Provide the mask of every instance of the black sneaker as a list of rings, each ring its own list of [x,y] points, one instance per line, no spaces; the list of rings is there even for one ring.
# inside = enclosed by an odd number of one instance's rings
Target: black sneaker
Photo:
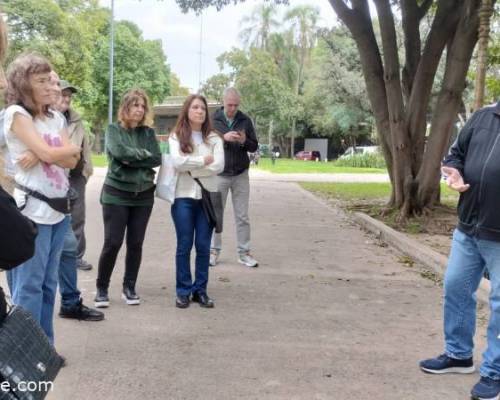
[[[84,271],[88,271],[93,269],[93,265],[86,261],[86,260],[81,259],[77,261],[77,268],[80,270]]]
[[[449,357],[444,353],[436,358],[429,359],[421,361],[419,364],[422,371],[427,373],[438,374],[455,373],[466,374],[473,373],[475,370],[472,357],[467,359],[456,359]]]
[[[195,302],[199,303],[200,306],[206,308],[214,308],[215,305],[212,299],[210,299],[206,293],[201,293],[197,292],[192,295],[192,301]]]
[[[94,304],[96,308],[107,308],[109,305],[108,289],[106,288],[97,288],[97,290],[96,295],[94,300]]]
[[[123,286],[122,297],[122,299],[125,300],[126,304],[129,305],[139,305],[140,303],[140,297],[136,294],[135,289],[135,288]]]
[[[100,321],[104,319],[104,313],[88,307],[83,304],[81,298],[78,304],[72,307],[67,308],[61,307],[59,314],[60,317],[64,318],[81,320],[82,321]]]
[[[471,398],[474,400],[499,400],[500,396],[500,380],[494,380],[488,377],[481,376],[479,382],[475,384],[471,391]]]

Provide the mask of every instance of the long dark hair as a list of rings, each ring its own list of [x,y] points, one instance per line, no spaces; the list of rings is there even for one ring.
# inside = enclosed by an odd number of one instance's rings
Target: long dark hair
[[[188,116],[189,110],[193,101],[197,99],[203,102],[206,112],[206,116],[201,129],[203,141],[206,142],[209,135],[212,130],[212,128],[208,112],[208,107],[207,102],[204,96],[196,94],[192,94],[186,98],[181,111],[178,117],[174,131],[180,144],[181,151],[186,154],[187,153],[193,153],[193,144],[191,139],[192,131]]]

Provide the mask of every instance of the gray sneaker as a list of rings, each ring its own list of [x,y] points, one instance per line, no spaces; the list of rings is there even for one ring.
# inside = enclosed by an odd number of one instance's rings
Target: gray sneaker
[[[254,268],[257,267],[258,267],[258,261],[251,256],[250,253],[246,253],[244,254],[240,254],[238,258],[238,262],[245,265],[245,266]]]
[[[209,264],[211,266],[215,266],[217,265],[220,254],[220,251],[216,249],[212,249],[210,253],[210,257]]]

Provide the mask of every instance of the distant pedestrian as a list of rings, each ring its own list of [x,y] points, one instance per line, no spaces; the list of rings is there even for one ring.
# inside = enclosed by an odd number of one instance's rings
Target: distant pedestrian
[[[154,168],[161,164],[161,154],[154,130],[150,126],[150,102],[145,92],[140,89],[131,89],[122,97],[118,113],[118,122],[110,125],[106,133],[106,148],[109,164],[101,195],[104,224],[104,243],[99,260],[95,302],[95,307],[109,307],[108,289],[118,253],[121,247],[126,233],[126,252],[122,297],[128,305],[140,305],[140,298],[136,291],[136,283],[142,259],[142,248],[146,230],[153,207],[155,186],[154,182],[155,172]]]
[[[223,142],[219,135],[212,131],[208,111],[207,103],[204,97],[199,95],[191,95],[185,101],[173,132],[169,140],[169,145],[175,167],[178,172],[178,178],[175,193],[175,200],[171,208],[172,217],[175,225],[177,239],[176,260],[176,306],[180,308],[187,308],[191,301],[198,302],[200,306],[208,308],[214,307],[214,303],[207,293],[209,273],[210,243],[214,227],[210,223],[204,212],[201,199],[202,195],[200,184],[208,191],[217,191],[217,179],[216,175],[224,169],[224,157]],[[195,276],[193,281],[191,273],[190,259],[193,242],[196,250],[195,263]]]
[[[238,262],[249,267],[258,267],[258,261],[252,256],[250,246],[250,223],[248,214],[250,193],[249,172],[249,162],[248,152],[252,153],[258,150],[258,143],[253,124],[250,118],[238,109],[241,101],[239,92],[231,86],[224,91],[223,100],[223,107],[216,111],[213,117],[214,129],[223,135],[224,142],[225,164],[223,172],[218,177],[218,187],[222,195],[223,203],[225,207],[229,191],[231,194],[236,226]],[[218,262],[222,246],[221,234],[215,233],[213,240],[210,261],[211,266],[215,266]]]
[[[72,208],[72,226],[77,242],[77,268],[81,270],[91,270],[93,266],[88,262],[84,258],[86,247],[85,227],[86,213],[86,187],[89,177],[93,174],[93,169],[89,139],[81,117],[71,106],[73,95],[79,91],[66,80],[60,80],[60,88],[62,92],[61,99],[57,108],[64,116],[67,122],[68,132],[71,142],[81,148],[81,155],[80,160],[76,167],[70,171],[69,178],[70,186],[77,192],[78,196]]]

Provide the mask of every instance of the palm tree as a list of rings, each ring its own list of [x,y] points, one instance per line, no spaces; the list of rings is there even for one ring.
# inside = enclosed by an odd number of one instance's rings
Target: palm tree
[[[294,89],[297,96],[299,97],[302,85],[304,69],[310,58],[311,51],[315,44],[317,33],[317,23],[319,16],[319,10],[315,7],[307,5],[302,5],[294,8],[288,11],[285,16],[285,21],[290,22],[291,31],[294,37],[298,55],[298,63],[297,76]],[[296,125],[296,119],[294,118],[292,122],[291,141],[291,156],[293,159]]]
[[[273,29],[279,27],[279,24],[275,17],[277,13],[276,7],[272,4],[266,5],[267,4],[262,4],[254,8],[254,9],[250,16],[246,16],[241,20],[241,24],[246,26],[240,33],[240,37],[246,47],[254,47],[267,50],[269,36]]]

